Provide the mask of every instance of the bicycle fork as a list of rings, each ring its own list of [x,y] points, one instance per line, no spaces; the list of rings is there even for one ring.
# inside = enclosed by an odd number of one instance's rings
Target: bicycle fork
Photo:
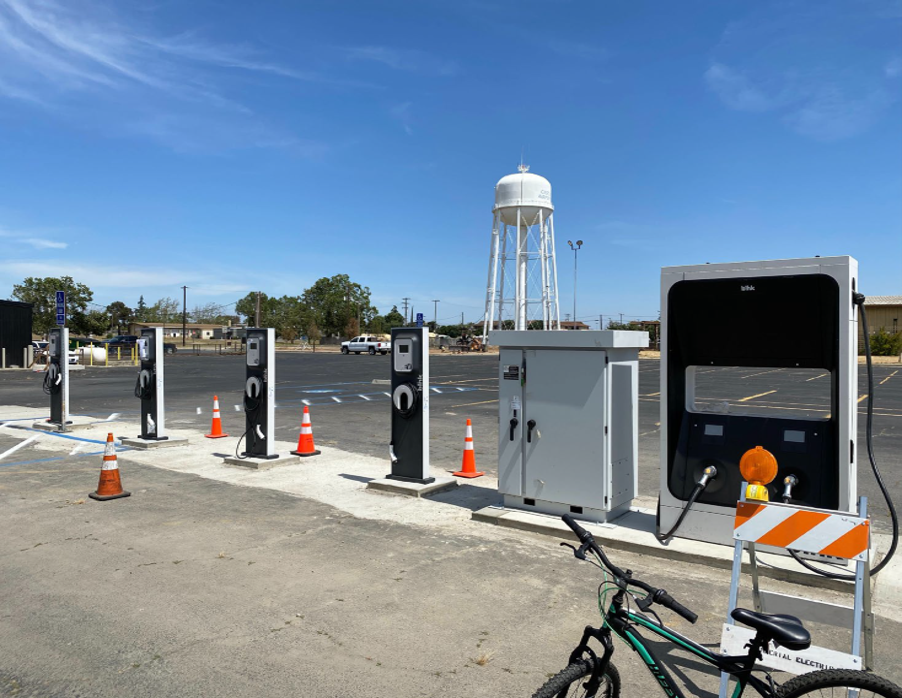
[[[603,627],[597,629],[587,625],[580,642],[571,654],[568,663],[572,664],[587,654],[593,665],[593,671],[589,679],[584,685],[587,698],[593,698],[597,692],[614,651],[614,647],[610,629]],[[600,660],[587,642],[592,638],[596,639],[605,648]]]

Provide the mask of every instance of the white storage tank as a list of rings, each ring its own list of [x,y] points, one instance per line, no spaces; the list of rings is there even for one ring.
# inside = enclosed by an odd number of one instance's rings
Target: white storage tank
[[[495,203],[492,212],[498,212],[503,223],[517,226],[517,209],[520,208],[520,227],[537,224],[540,211],[545,219],[553,210],[550,182],[543,177],[524,170],[517,173],[508,175],[499,180],[495,188]]]

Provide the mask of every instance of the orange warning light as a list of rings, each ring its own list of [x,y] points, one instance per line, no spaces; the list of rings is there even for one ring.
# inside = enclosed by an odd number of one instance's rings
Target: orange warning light
[[[746,498],[763,501],[769,501],[766,485],[773,481],[777,474],[778,464],[772,453],[760,446],[756,447],[745,452],[740,461],[740,470],[743,477],[749,484],[746,491]]]

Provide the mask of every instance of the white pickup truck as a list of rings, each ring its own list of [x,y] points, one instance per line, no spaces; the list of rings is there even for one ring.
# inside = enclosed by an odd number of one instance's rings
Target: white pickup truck
[[[371,355],[378,353],[385,355],[391,350],[391,345],[390,341],[381,341],[377,337],[364,335],[352,338],[353,339],[341,343],[341,353],[343,354],[367,352]]]

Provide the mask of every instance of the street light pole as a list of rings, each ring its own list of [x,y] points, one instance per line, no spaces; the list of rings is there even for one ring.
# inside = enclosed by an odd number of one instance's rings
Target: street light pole
[[[183,286],[183,312],[182,335],[182,343],[183,347],[186,346],[186,294],[187,286]]]
[[[583,244],[583,240],[578,240],[575,244],[571,241],[568,240],[568,244],[574,252],[574,273],[573,296],[573,321],[576,322],[577,316],[577,260],[578,252]]]
[[[439,300],[433,299],[434,307],[434,326],[436,333],[437,331],[437,306],[438,302],[442,302]]]

